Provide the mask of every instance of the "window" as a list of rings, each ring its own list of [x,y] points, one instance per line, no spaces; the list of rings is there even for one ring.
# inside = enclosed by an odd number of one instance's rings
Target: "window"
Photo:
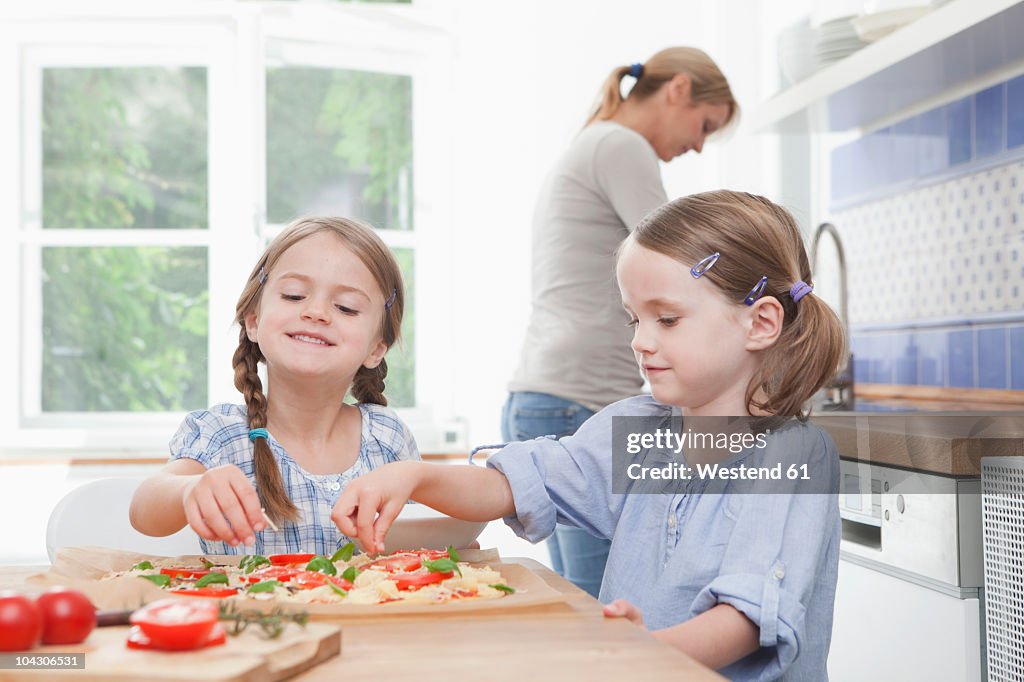
[[[239,402],[229,363],[239,332],[230,324],[240,287],[265,244],[293,218],[313,214],[346,215],[372,224],[395,253],[406,277],[407,302],[402,345],[389,352],[388,400],[413,423],[429,418],[438,380],[417,359],[440,342],[416,324],[421,279],[430,290],[431,249],[424,247],[434,220],[430,207],[416,205],[415,170],[431,153],[414,134],[425,83],[438,67],[432,33],[387,7],[293,3],[284,14],[274,4],[241,2],[215,4],[206,16],[170,3],[148,3],[141,15],[9,22],[0,31],[0,49],[12,67],[0,72],[0,90],[21,93],[21,108],[0,115],[0,135],[22,153],[0,161],[0,205],[8,206],[0,225],[0,281],[15,294],[8,321],[20,330],[0,341],[0,349],[18,379],[0,387],[0,422],[12,447],[112,448],[161,452],[184,412],[222,401]]]

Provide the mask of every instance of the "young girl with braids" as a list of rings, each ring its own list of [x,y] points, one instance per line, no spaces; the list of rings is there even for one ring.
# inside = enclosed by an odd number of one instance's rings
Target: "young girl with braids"
[[[826,680],[840,540],[837,492],[839,461],[835,445],[824,431],[806,420],[806,402],[837,370],[846,345],[841,325],[830,308],[811,293],[811,274],[801,235],[790,214],[766,199],[747,194],[719,190],[677,199],[654,210],[641,221],[619,249],[616,270],[623,302],[633,330],[632,350],[654,393],[618,401],[594,415],[571,436],[542,438],[509,444],[487,460],[487,466],[439,466],[416,462],[391,464],[356,480],[344,491],[335,508],[340,528],[369,548],[379,544],[405,501],[411,498],[455,517],[477,521],[501,518],[520,535],[536,543],[552,533],[558,521],[612,540],[609,559],[600,592],[606,616],[627,618],[732,680]],[[666,464],[664,448],[645,448],[626,459],[623,434],[683,429],[708,423],[698,417],[755,417],[771,424],[763,445],[726,453],[728,469],[766,470],[776,463],[811,473],[809,482],[720,479],[698,476],[650,483],[628,477],[631,463]],[[691,467],[707,455],[688,445],[680,454]],[[617,453],[612,426],[620,430]]]
[[[403,282],[396,260],[373,230],[354,221],[338,218],[308,218],[293,223],[274,239],[254,268],[236,305],[236,322],[240,325],[239,344],[233,358],[235,387],[244,395],[245,405],[221,404],[188,414],[170,444],[171,462],[137,489],[130,510],[132,523],[141,533],[165,537],[188,524],[200,536],[202,551],[210,554],[311,552],[330,555],[348,541],[332,520],[332,509],[343,488],[354,478],[386,463],[420,458],[412,434],[388,407],[383,393],[388,369],[383,356],[399,337],[404,304]],[[257,368],[265,362],[269,387],[265,393]],[[280,530],[268,529],[261,508]],[[358,403],[342,402],[349,391]]]

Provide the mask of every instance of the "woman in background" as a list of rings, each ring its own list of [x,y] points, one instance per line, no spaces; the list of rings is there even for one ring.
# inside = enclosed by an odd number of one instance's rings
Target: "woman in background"
[[[598,107],[543,183],[535,208],[532,236],[531,315],[517,370],[509,386],[510,394],[503,410],[503,438],[510,442],[550,435],[561,437],[573,434],[591,415],[610,404],[637,394],[644,383],[630,347],[631,332],[615,279],[615,251],[645,214],[667,201],[658,161],[667,162],[692,150],[700,154],[706,138],[735,120],[739,107],[722,72],[703,50],[674,46],[658,52],[645,63],[616,67],[603,84]],[[559,525],[548,543],[554,570],[595,597],[600,589],[610,542],[573,527]],[[626,99],[621,96],[621,81],[629,75],[635,82]]]

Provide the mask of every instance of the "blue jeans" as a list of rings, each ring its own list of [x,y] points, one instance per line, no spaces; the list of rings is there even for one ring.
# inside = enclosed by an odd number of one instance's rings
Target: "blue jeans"
[[[577,403],[547,394],[531,392],[511,392],[503,408],[502,423],[503,438],[507,441],[521,441],[549,435],[560,437],[571,435],[595,412]],[[598,538],[579,528],[558,524],[553,535],[547,541],[553,569],[559,574],[596,598],[599,592],[611,542],[603,538]]]

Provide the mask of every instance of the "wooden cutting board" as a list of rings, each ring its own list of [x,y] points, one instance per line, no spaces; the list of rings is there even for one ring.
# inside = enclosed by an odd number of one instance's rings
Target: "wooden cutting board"
[[[292,623],[277,639],[263,639],[252,626],[237,636],[229,636],[226,644],[196,651],[176,652],[143,651],[128,649],[125,643],[129,626],[97,628],[83,644],[39,647],[28,653],[37,656],[59,653],[82,653],[85,657],[85,669],[61,671],[0,670],[0,681],[61,677],[94,682],[125,680],[190,680],[206,682],[270,682],[287,679],[339,654],[341,649],[341,631],[338,626],[325,623],[310,623],[304,628]]]

